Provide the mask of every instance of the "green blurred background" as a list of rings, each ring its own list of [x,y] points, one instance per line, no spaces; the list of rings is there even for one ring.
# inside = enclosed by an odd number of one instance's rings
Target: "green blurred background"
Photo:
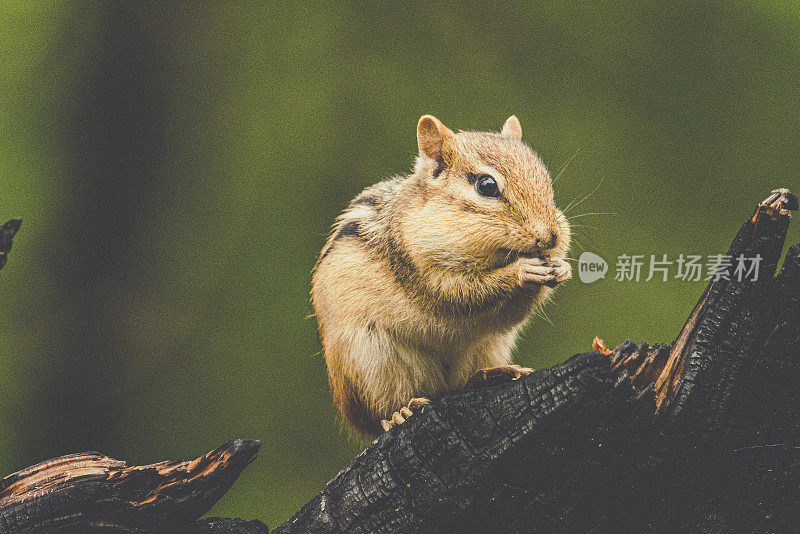
[[[706,283],[702,282],[614,282],[613,263],[619,254],[720,254],[756,203],[777,185],[800,190],[800,9],[795,2],[621,2],[599,7],[596,2],[514,2],[494,5],[433,2],[366,4],[197,3],[166,7],[160,3],[4,2],[0,6],[0,217],[25,220],[0,281],[0,472],[8,473],[48,457],[89,448],[138,463],[196,456],[232,438],[260,438],[262,453],[212,513],[262,519],[272,527],[287,518],[364,447],[342,434],[331,400],[308,297],[310,272],[333,218],[357,192],[389,174],[407,172],[416,153],[415,126],[420,114],[433,113],[454,129],[499,129],[510,113],[520,116],[526,140],[555,174],[573,158],[554,186],[560,206],[595,192],[570,213],[615,212],[579,218],[572,258],[589,249],[612,262],[610,278],[588,286],[573,279],[525,334],[516,358],[524,365],[547,366],[588,349],[595,334],[613,345],[625,340],[671,341]]]

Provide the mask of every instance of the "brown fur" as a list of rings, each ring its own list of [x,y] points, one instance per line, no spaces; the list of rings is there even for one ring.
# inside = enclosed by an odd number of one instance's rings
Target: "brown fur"
[[[522,130],[515,116],[507,121],[502,134],[478,132],[452,132],[432,116],[424,116],[419,123],[417,133],[420,152],[412,175],[389,178],[372,186],[357,196],[340,216],[313,272],[312,295],[334,399],[347,424],[358,431],[373,435],[380,431],[379,423],[415,396],[436,396],[463,387],[470,375],[480,368],[509,364],[515,338],[534,309],[546,299],[552,288],[538,282],[540,274],[529,274],[535,257],[559,266],[556,282],[569,278],[569,266],[562,261],[570,243],[569,223],[555,205],[550,177],[538,157],[521,140]],[[491,174],[500,185],[500,198],[481,197],[474,188],[477,175]]]

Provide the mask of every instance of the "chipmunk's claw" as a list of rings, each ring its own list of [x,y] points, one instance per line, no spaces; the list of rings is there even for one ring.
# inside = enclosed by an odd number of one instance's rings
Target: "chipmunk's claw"
[[[500,366],[489,368],[479,370],[470,377],[466,384],[466,388],[470,388],[479,387],[485,385],[489,382],[495,382],[497,378],[509,380],[514,380],[528,375],[533,372],[533,369],[513,364],[512,365]]]
[[[552,258],[548,263],[552,268],[554,278],[552,282],[547,284],[553,286],[559,283],[562,283],[568,280],[572,277],[572,270],[570,264],[566,261],[560,258]]]
[[[413,398],[409,401],[408,405],[403,407],[392,415],[391,419],[387,420],[385,419],[381,421],[381,425],[384,431],[388,431],[392,428],[405,422],[407,418],[413,415],[414,411],[426,404],[430,402],[428,398]]]

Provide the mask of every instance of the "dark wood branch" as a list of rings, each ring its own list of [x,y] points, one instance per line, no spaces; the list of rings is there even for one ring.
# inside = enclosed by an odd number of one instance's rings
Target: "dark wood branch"
[[[8,254],[11,250],[13,238],[21,226],[22,220],[20,219],[12,219],[4,224],[0,229],[0,269],[2,269],[6,263]]]
[[[732,389],[739,385],[735,377],[754,355],[754,351],[762,346],[771,317],[765,312],[768,303],[775,298],[773,276],[778,263],[788,228],[790,217],[785,207],[797,201],[793,196],[768,199],[758,207],[753,217],[745,222],[737,234],[727,254],[731,257],[762,258],[758,279],[726,279],[712,280],[687,321],[672,348],[668,362],[655,384],[659,411],[668,411],[670,419],[674,422],[682,419],[704,432],[709,432],[724,425],[729,408]],[[703,390],[703,395],[692,395],[692,390],[699,387]]]
[[[0,482],[0,533],[65,532],[120,532],[131,533],[154,532],[266,532],[266,527],[259,522],[246,522],[232,519],[198,521],[231,486],[245,467],[253,460],[259,448],[259,441],[235,440],[192,461],[182,462],[170,461],[144,466],[136,466],[92,452],[69,455],[43,462],[8,476]]]
[[[774,275],[796,200],[787,190],[777,190],[746,220],[728,251],[731,256],[762,257],[759,279],[712,280],[673,344],[624,343],[612,351],[595,339],[595,351],[574,356],[563,363],[518,380],[496,382],[436,399],[373,443],[275,533],[336,532],[361,533],[384,532],[800,532],[800,358],[800,246],[791,247],[778,277]],[[213,491],[194,486],[218,459],[136,468],[100,456],[82,457],[102,472],[74,478],[39,474],[60,465],[61,460],[34,467],[5,479],[0,501],[0,519],[13,518],[15,532],[37,532],[54,517],[111,532],[268,532],[263,523],[221,518],[196,521],[253,457],[247,454]],[[91,484],[101,484],[102,493],[91,493]],[[209,455],[219,459],[223,448]]]

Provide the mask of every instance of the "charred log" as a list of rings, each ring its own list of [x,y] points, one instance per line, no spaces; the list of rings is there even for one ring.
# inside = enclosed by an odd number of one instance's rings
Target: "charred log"
[[[194,532],[266,532],[266,527],[259,522],[199,520],[231,486],[245,467],[255,458],[260,442],[235,440],[192,461],[184,462],[169,461],[145,466],[136,466],[92,452],[69,455],[43,462],[8,476],[0,482],[0,533],[79,532],[171,533]]]
[[[758,277],[714,277],[672,345],[625,342],[611,351],[597,338],[594,351],[574,356],[565,362],[514,381],[493,382],[427,403],[403,424],[380,437],[287,522],[273,530],[280,533],[333,532],[726,532],[735,531],[800,532],[800,351],[800,244],[790,249],[778,277],[774,276],[796,199],[786,190],[775,190],[745,222],[727,252],[730,257],[761,258]],[[135,467],[97,455],[79,455],[40,464],[4,479],[0,491],[0,532],[50,532],[50,526],[75,524],[105,532],[268,532],[263,523],[221,518],[197,520],[230,485],[256,452],[244,442],[234,442],[194,462]],[[62,464],[86,462],[88,472],[76,469],[64,477]],[[235,450],[216,478],[212,474],[230,446]]]
[[[22,220],[20,219],[12,219],[4,224],[0,229],[0,269],[2,269],[6,263],[8,254],[11,250],[13,238],[21,226]]]

